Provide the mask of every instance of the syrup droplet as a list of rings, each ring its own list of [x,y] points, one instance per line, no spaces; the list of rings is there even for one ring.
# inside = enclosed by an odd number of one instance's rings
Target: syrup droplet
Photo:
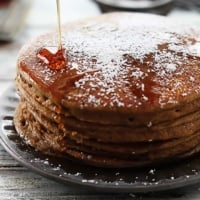
[[[55,70],[59,70],[65,68],[67,64],[67,60],[64,57],[64,51],[63,49],[59,49],[57,52],[53,53],[49,50],[47,48],[44,48],[40,49],[37,55],[37,58],[43,63],[47,65],[50,69]]]

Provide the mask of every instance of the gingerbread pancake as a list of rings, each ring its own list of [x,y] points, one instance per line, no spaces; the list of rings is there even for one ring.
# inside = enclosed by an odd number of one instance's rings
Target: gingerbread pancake
[[[155,15],[130,13],[113,13],[103,15],[63,26],[63,45],[62,54],[64,61],[64,67],[58,68],[52,67],[39,56],[42,49],[49,49],[58,45],[57,33],[53,32],[40,36],[26,44],[19,53],[17,68],[16,85],[20,98],[19,104],[15,112],[14,121],[17,131],[26,142],[43,153],[61,157],[67,159],[72,158],[90,165],[105,167],[137,167],[175,161],[199,153],[200,145],[200,29],[195,26],[175,23],[168,18]]]

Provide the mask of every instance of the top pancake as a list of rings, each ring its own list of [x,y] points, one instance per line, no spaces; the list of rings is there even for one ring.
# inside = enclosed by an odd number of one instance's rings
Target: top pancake
[[[65,69],[57,70],[51,70],[37,58],[37,54],[40,49],[44,47],[58,46],[58,36],[56,32],[40,36],[29,43],[20,51],[18,62],[18,70],[30,76],[32,82],[40,88],[40,90],[57,103],[61,103],[68,108],[77,108],[82,110],[103,111],[111,111],[129,113],[143,113],[156,112],[162,109],[166,110],[194,100],[200,98],[200,28],[189,25],[183,25],[175,23],[168,18],[149,14],[114,13],[110,14],[105,14],[98,17],[67,25],[62,30],[62,35],[63,47],[65,51],[65,57],[68,63]]]

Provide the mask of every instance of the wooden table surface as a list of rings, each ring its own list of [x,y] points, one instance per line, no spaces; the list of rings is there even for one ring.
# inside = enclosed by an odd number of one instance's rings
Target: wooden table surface
[[[126,200],[133,199],[156,200],[163,199],[170,200],[174,199],[189,200],[200,200],[200,185],[190,187],[175,191],[170,194],[168,192],[164,193],[145,194],[141,195],[131,194],[112,194],[96,192],[90,189],[85,190],[78,187],[61,184],[43,177],[22,166],[16,161],[0,146],[0,200],[13,199],[52,199],[59,200],[63,199],[76,200],[92,200],[97,199],[102,200],[106,199],[113,200],[125,199]],[[23,30],[14,42],[0,42],[0,95],[3,94],[6,89],[10,85],[14,84],[16,60],[19,49],[31,38],[56,28],[56,9],[55,0],[31,0],[33,4],[27,17],[27,21]],[[61,0],[62,10],[62,21],[65,22],[92,16],[99,14],[99,10],[95,4],[88,0],[76,0],[72,1],[66,0]],[[169,15],[179,20],[186,20],[199,23],[200,25],[200,14],[193,12],[184,12],[176,10]]]

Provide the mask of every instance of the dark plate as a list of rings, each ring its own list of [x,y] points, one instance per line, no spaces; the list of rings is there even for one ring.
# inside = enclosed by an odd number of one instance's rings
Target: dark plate
[[[165,15],[169,13],[173,7],[174,3],[174,0],[94,0],[99,6],[102,11],[102,12],[121,11],[126,11],[141,12],[145,12],[159,14]]]
[[[185,161],[164,167],[135,169],[106,169],[87,166],[70,161],[65,161],[46,156],[35,150],[26,144],[18,135],[13,125],[13,113],[18,102],[18,98],[15,91],[14,87],[12,86],[3,94],[0,100],[1,103],[0,108],[0,142],[7,151],[12,156],[23,165],[32,170],[42,175],[61,182],[69,184],[70,183],[85,187],[90,187],[99,190],[113,192],[137,192],[160,191],[172,189],[190,185],[200,182],[200,157],[198,156],[192,158]]]

